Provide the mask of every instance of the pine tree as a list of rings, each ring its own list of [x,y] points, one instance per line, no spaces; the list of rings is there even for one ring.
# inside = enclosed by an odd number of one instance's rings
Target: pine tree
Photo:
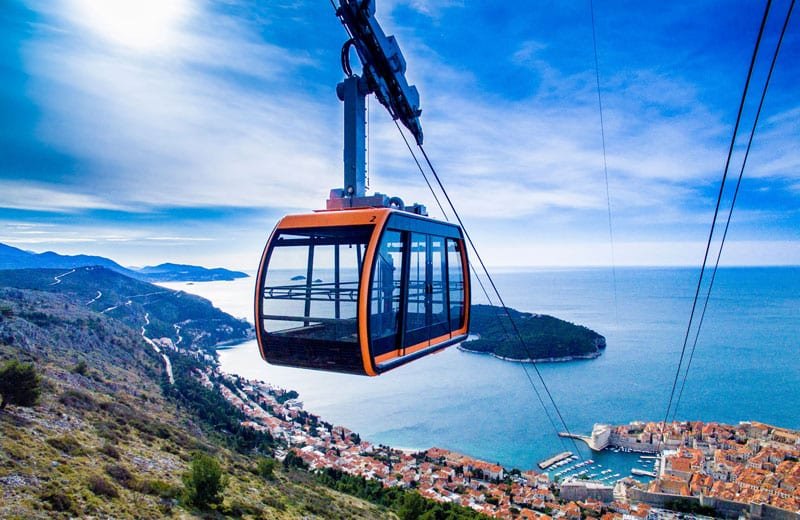
[[[40,393],[40,377],[37,373],[33,364],[20,363],[18,360],[12,360],[4,364],[0,369],[0,410],[5,409],[8,404],[20,406],[33,406],[38,400]]]

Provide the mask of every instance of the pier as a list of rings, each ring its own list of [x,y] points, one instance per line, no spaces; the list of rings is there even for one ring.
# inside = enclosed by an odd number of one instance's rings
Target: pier
[[[539,468],[544,470],[555,464],[572,456],[574,454],[570,451],[566,451],[544,460],[538,463]]]

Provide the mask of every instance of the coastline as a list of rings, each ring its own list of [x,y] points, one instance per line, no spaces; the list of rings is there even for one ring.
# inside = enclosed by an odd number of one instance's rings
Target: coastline
[[[504,357],[492,352],[487,352],[471,350],[463,346],[463,343],[457,346],[458,350],[471,354],[486,355],[502,360],[506,361],[522,363],[565,362],[571,361],[595,359],[601,356],[601,352],[599,351],[589,354],[558,357],[542,358],[531,358],[521,359]]]

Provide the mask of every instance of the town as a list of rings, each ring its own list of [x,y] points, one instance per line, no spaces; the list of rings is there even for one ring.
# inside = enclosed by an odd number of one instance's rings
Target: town
[[[547,473],[512,469],[435,447],[417,453],[369,443],[345,427],[332,425],[304,410],[296,392],[281,389],[264,382],[251,381],[223,373],[213,363],[204,363],[204,370],[196,369],[194,375],[208,389],[216,386],[226,399],[245,414],[243,425],[268,433],[286,447],[275,455],[284,459],[290,452],[312,471],[330,468],[349,474],[379,481],[384,485],[414,489],[426,498],[466,506],[491,517],[535,519],[562,518],[570,520],[591,517],[613,520],[628,518],[678,518],[679,511],[737,518],[746,512],[752,518],[800,519],[800,433],[755,422],[730,425],[697,422],[649,423],[636,422],[620,426],[596,425],[592,437],[603,442],[606,449],[660,453],[658,475],[647,484],[626,476],[612,485],[584,479],[551,480]]]

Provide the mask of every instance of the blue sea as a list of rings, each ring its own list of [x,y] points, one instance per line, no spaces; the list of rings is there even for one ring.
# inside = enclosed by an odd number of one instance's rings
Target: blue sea
[[[223,370],[299,391],[307,410],[356,431],[372,442],[407,448],[443,447],[519,469],[533,469],[538,461],[566,449],[574,451],[573,444],[556,436],[520,365],[450,348],[374,379],[271,366],[261,361],[254,341],[218,351]],[[596,330],[607,338],[607,350],[598,359],[538,365],[571,432],[589,433],[594,423],[626,423],[634,420],[657,421],[663,419],[685,334],[699,271],[693,268],[617,268],[616,285],[609,269],[548,269],[500,271],[493,276],[508,305],[520,310],[549,314]],[[676,419],[734,423],[751,420],[800,429],[800,267],[773,267],[765,268],[720,268],[695,353]],[[231,282],[167,285],[205,296],[227,312],[252,320],[253,278]],[[606,452],[592,455],[581,445],[584,455],[621,472],[638,466],[634,457]],[[472,303],[483,303],[482,295],[476,295]]]

